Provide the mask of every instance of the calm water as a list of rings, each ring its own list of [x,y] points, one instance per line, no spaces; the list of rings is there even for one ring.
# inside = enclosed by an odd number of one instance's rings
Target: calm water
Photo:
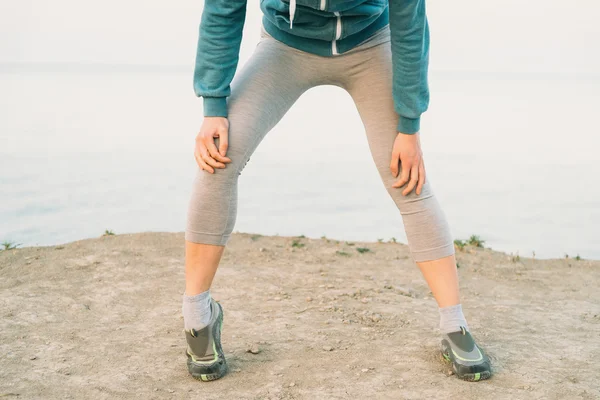
[[[184,231],[187,202],[195,169],[193,154],[194,137],[201,120],[201,102],[191,92],[191,71],[100,67],[78,67],[3,68],[0,75],[0,239],[30,245],[49,245],[98,236],[107,228],[117,233],[148,231]],[[478,233],[492,248],[529,256],[535,251],[537,257],[561,257],[565,254],[600,259],[600,184],[598,107],[600,103],[600,79],[553,76],[464,75],[433,72],[431,76],[432,104],[424,117],[422,139],[429,178],[446,212],[456,239]],[[360,119],[348,94],[338,87],[324,86],[309,90],[266,138],[242,173],[237,230],[267,234],[322,236],[350,240],[405,239],[399,214],[383,188],[369,154]]]

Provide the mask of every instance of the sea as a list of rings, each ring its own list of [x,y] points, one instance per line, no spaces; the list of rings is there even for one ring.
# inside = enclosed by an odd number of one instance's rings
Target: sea
[[[202,122],[202,100],[193,95],[190,67],[90,64],[33,64],[0,65],[0,241],[23,246],[49,246],[99,236],[108,231],[118,234],[138,232],[182,232],[196,166],[193,155],[195,136]],[[463,240],[477,234],[492,249],[523,257],[600,259],[600,77],[587,75],[436,71],[430,73],[431,104],[423,117],[421,139],[428,179],[446,214],[454,237]],[[383,187],[371,158],[361,121],[349,94],[335,86],[318,86],[307,91],[263,141],[240,176],[239,203],[235,231],[269,235],[323,237],[349,241],[406,241],[401,216]]]

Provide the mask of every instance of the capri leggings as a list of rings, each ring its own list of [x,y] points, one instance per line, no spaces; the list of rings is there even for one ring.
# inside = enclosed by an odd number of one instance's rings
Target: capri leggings
[[[392,93],[392,65],[389,24],[362,43],[342,55],[328,57],[312,54],[292,47],[275,39],[261,27],[261,38],[250,58],[231,82],[231,94],[228,99],[229,141],[227,155],[231,160],[224,169],[216,169],[214,174],[198,169],[193,182],[192,194],[189,202],[185,239],[190,242],[225,246],[228,241],[236,220],[238,189],[238,178],[250,157],[266,134],[276,125],[301,95],[310,88],[321,85],[336,85],[346,90],[352,97],[364,126],[371,154],[384,185],[401,213],[411,255],[416,262],[435,260],[454,254],[454,245],[445,216],[427,179],[419,196],[414,190],[406,196],[402,196],[402,188],[393,188],[392,184],[398,179],[392,176],[389,166],[399,117],[394,108]]]

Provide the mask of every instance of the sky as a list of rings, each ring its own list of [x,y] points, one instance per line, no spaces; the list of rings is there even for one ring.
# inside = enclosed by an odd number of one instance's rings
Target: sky
[[[194,59],[198,27],[203,6],[203,1],[180,0],[174,3],[152,0],[105,0],[101,2],[78,0],[22,0],[18,2],[0,1],[0,63],[88,63],[162,65],[183,67],[190,66]],[[431,30],[431,70],[536,73],[600,74],[600,3],[596,0],[488,0],[484,1],[464,0],[429,0],[427,6]],[[258,0],[250,0],[248,9],[241,55],[242,62],[248,57],[259,37],[261,13]]]

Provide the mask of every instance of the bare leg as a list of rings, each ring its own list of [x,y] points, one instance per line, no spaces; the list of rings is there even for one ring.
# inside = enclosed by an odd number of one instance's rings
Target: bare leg
[[[451,255],[437,260],[421,262],[417,263],[437,303],[440,308],[456,305],[460,303],[459,294],[459,287],[455,256]]]
[[[186,282],[185,293],[189,296],[193,296],[209,289],[212,284],[217,269],[224,250],[224,246],[220,246],[194,243],[187,241],[185,243],[185,276]]]

